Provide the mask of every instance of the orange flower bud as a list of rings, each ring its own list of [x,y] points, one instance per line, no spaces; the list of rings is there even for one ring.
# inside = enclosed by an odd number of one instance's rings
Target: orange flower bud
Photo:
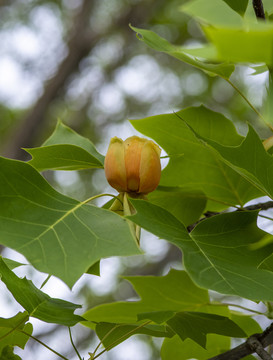
[[[160,180],[161,170],[160,157],[161,149],[153,141],[142,138],[136,136],[132,136],[124,141],[116,137],[112,138],[105,159],[105,172],[107,180],[111,186],[120,192],[136,193],[141,194],[147,194],[155,190],[158,185]]]

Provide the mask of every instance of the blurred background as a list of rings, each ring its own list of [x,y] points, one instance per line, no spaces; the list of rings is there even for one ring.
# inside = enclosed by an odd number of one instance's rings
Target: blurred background
[[[221,112],[234,121],[240,133],[245,133],[248,122],[253,123],[262,136],[267,134],[264,126],[257,122],[255,113],[224,79],[208,76],[199,70],[182,63],[164,54],[155,52],[138,40],[129,25],[153,30],[174,44],[186,46],[195,46],[205,41],[202,31],[196,22],[178,10],[185,0],[0,0],[0,155],[16,159],[28,160],[27,154],[20,148],[40,146],[51,133],[59,119],[82,135],[91,139],[101,153],[105,154],[111,137],[118,136],[124,138],[137,133],[127,120],[163,113],[170,113],[186,107],[204,104],[213,110]],[[146,255],[128,258],[111,258],[101,262],[101,277],[85,275],[76,283],[72,292],[58,279],[52,278],[43,290],[53,296],[84,304],[84,310],[101,303],[136,298],[136,294],[128,283],[122,279],[120,275],[165,275],[170,267],[182,268],[180,252],[167,243],[143,232],[141,245]],[[102,192],[115,192],[107,184],[102,170],[85,170],[78,172],[48,171],[43,175],[59,191],[80,201]],[[135,336],[104,355],[100,359],[121,360],[159,360],[161,339],[151,339],[144,336]],[[58,326],[48,325],[34,320],[34,335],[72,360],[77,357],[70,343],[67,329]],[[231,79],[257,108],[261,108],[266,80],[264,74],[252,76],[248,67],[237,67]],[[79,325],[72,329],[73,338],[82,356],[86,359],[99,342],[91,331]],[[15,350],[24,359],[32,360],[55,359],[59,358],[30,339],[25,351]],[[0,317],[13,316],[20,308],[6,290],[0,283]],[[47,275],[35,271],[31,268],[16,269],[17,274],[26,274],[39,287]],[[3,255],[24,262],[23,258],[10,249],[2,249]]]

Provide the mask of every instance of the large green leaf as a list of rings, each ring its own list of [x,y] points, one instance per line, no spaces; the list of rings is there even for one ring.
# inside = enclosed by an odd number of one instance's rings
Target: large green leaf
[[[39,270],[59,277],[71,287],[78,278],[100,259],[109,256],[125,256],[141,253],[125,219],[110,211],[80,202],[65,196],[55,191],[33,167],[26,163],[18,161],[0,158],[0,197],[1,201],[0,214],[0,243],[12,248],[23,254],[30,262],[34,266]]]
[[[246,337],[246,333],[236,324],[231,320],[229,318],[213,314],[209,314],[197,312],[180,312],[166,322],[170,326],[172,330],[176,332],[182,340],[189,338],[196,342],[204,348],[206,348],[206,334],[211,333],[235,337]]]
[[[6,346],[19,346],[23,349],[29,338],[27,334],[31,335],[33,329],[31,324],[26,322],[30,319],[27,312],[22,313],[20,312],[12,318],[0,318],[0,355],[2,351]],[[21,330],[25,332],[26,333],[22,333]]]
[[[258,265],[273,252],[273,244],[255,250],[251,250],[251,245],[270,235],[259,229],[256,224],[257,218],[257,212],[234,212],[215,216],[199,223],[189,235],[182,223],[166,210],[155,205],[142,200],[131,200],[137,213],[129,218],[137,224],[156,235],[173,243],[183,251],[184,264],[192,279],[200,286],[226,294],[236,295],[257,301],[262,300],[273,301],[273,291],[270,285],[273,280],[273,273],[265,270],[257,269]]]
[[[92,168],[103,168],[104,158],[96,149],[93,143],[88,139],[79,135],[60,121],[58,121],[55,131],[52,134],[41,147],[26,149],[25,150],[30,153],[33,159],[28,162],[38,170],[41,171],[48,169],[57,170],[78,170]]]
[[[134,324],[138,319],[138,314],[147,312],[164,311],[190,311],[200,307],[200,305],[208,303],[209,300],[207,291],[199,288],[192,282],[186,272],[172,269],[167,275],[162,277],[150,276],[145,276],[125,277],[134,287],[141,298],[141,301],[118,302],[100,305],[86,312],[83,317],[92,322],[132,323]],[[88,322],[83,324],[89,326]]]
[[[196,137],[191,128],[200,134],[205,137],[226,145],[239,145],[243,138],[236,131],[233,124],[222,115],[202,106],[195,108],[190,108],[180,111],[176,114],[168,114],[155,116],[131,121],[132,125],[140,132],[154,139],[159,143],[170,156],[170,160],[167,167],[163,170],[160,185],[167,186],[177,186],[191,191],[200,191],[205,194],[208,199],[230,205],[242,205],[251,199],[262,194],[241,176],[224,164],[215,153]]]
[[[209,139],[203,139],[215,149],[220,157],[232,168],[241,175],[250,181],[266,195],[273,198],[273,159],[271,155],[267,153],[259,137],[252,127],[249,125],[249,131],[245,139],[237,146],[226,146]]]
[[[145,42],[148,46],[158,51],[163,52],[184,62],[200,69],[211,75],[218,75],[226,79],[230,77],[233,72],[235,68],[234,65],[228,64],[211,64],[194,57],[195,56],[191,56],[189,52],[181,47],[170,44],[167,40],[161,37],[155,33],[151,31],[137,28],[131,26],[132,29],[137,33],[140,40]]]
[[[83,320],[80,316],[73,314],[74,311],[81,306],[59,299],[52,298],[35,287],[33,283],[25,278],[21,279],[14,274],[5,264],[0,256],[0,278],[5,284],[14,297],[23,308],[27,311],[29,316],[34,317],[46,322],[72,326]]]

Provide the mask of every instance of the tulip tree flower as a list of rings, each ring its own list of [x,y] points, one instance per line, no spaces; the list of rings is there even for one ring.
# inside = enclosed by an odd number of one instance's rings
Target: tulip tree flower
[[[161,170],[160,157],[161,149],[153,141],[142,138],[136,136],[132,136],[124,141],[117,137],[112,138],[105,159],[105,165],[104,163],[106,178],[111,186],[120,192],[128,193],[132,195],[142,194],[143,195],[147,194],[155,190],[158,185],[160,180]]]

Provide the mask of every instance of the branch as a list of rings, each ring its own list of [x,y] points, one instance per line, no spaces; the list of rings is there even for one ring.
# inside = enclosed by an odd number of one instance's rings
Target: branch
[[[252,205],[247,206],[241,209],[237,209],[237,211],[247,211],[258,210],[263,211],[273,208],[273,201],[269,201],[264,203],[259,203]],[[208,212],[204,213],[204,217],[199,220],[193,224],[189,225],[187,228],[188,232],[190,232],[194,229],[196,225],[210,217],[224,213],[225,212],[216,212],[206,211]]]
[[[259,334],[255,334],[251,336],[242,344],[238,346],[233,349],[221,354],[207,360],[236,360],[241,359],[248,355],[255,353],[259,355],[261,359],[266,360],[273,360],[271,356],[263,349],[273,343],[273,324],[271,324],[264,332]]]
[[[262,0],[254,0],[252,1],[254,10],[257,18],[260,19],[264,19],[265,21],[265,16]]]

